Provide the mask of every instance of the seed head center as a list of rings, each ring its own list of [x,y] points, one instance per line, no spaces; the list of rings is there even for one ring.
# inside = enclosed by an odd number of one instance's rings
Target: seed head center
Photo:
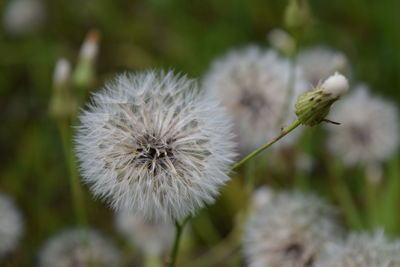
[[[170,144],[171,140],[164,141],[160,138],[157,138],[149,135],[145,135],[137,140],[137,147],[135,153],[138,159],[145,160],[149,160],[168,159],[172,157],[173,153],[172,148]]]

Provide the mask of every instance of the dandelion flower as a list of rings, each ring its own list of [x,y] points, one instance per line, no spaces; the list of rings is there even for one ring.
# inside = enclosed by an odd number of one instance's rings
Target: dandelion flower
[[[119,211],[115,217],[115,222],[117,229],[137,247],[138,247],[146,254],[157,256],[161,256],[165,252],[169,251],[174,240],[175,232],[175,227],[173,223],[169,222],[156,222],[147,220],[143,217],[128,211]]]
[[[329,132],[327,143],[329,150],[340,158],[346,165],[365,164],[371,164],[386,160],[398,149],[399,143],[399,121],[397,108],[391,103],[379,97],[370,94],[368,88],[364,85],[360,85],[349,95],[337,104],[331,115],[332,119],[341,123],[341,126],[335,126],[327,125]]]
[[[348,68],[348,61],[346,57],[343,53],[331,49],[331,48],[324,46],[313,46],[308,48],[302,49],[299,53],[298,58],[298,62],[303,71],[306,78],[313,86],[317,86],[317,85],[322,79],[331,75],[337,72],[345,72]]]
[[[371,235],[364,233],[354,233],[350,234],[346,241],[341,243],[327,243],[324,255],[317,263],[316,266],[325,267],[396,267],[400,266],[400,241],[389,242],[382,231],[376,231]]]
[[[299,192],[285,192],[281,193],[276,193],[265,202],[265,205],[254,210],[245,228],[245,233],[243,245],[246,258],[249,267],[258,267],[279,266],[283,267],[302,266],[311,266],[318,257],[321,252],[321,248],[327,240],[338,236],[339,228],[334,221],[336,213],[334,209],[315,196],[311,195],[304,195]]]
[[[30,33],[40,27],[43,23],[45,16],[45,9],[43,3],[39,0],[11,0],[4,10],[3,20],[3,24],[5,29],[9,34],[13,35],[18,36]]]
[[[255,46],[250,46],[240,50],[231,51],[227,54],[213,63],[211,68],[205,77],[203,85],[211,94],[223,103],[234,117],[235,130],[239,140],[241,153],[246,153],[259,147],[279,134],[282,127],[291,123],[296,119],[293,108],[296,98],[302,93],[306,91],[307,87],[299,69],[295,70],[295,81],[293,90],[288,90],[290,66],[288,61],[278,56],[277,52],[270,50],[264,51],[260,48]],[[296,138],[296,134],[291,134],[280,143],[288,144],[292,143]]]
[[[0,194],[0,258],[1,258],[16,248],[23,232],[23,221],[22,216],[12,200],[7,196],[1,193]]]
[[[120,256],[119,252],[112,242],[96,231],[92,230],[74,229],[68,229],[47,241],[41,251],[39,257],[39,267],[65,267],[88,266],[107,267],[118,266]]]
[[[196,82],[187,78],[175,75],[171,72],[167,73],[150,71],[143,73],[120,75],[112,82],[107,84],[104,90],[95,94],[87,110],[80,117],[81,122],[76,139],[76,151],[81,164],[81,172],[86,182],[90,183],[94,195],[106,199],[116,209],[128,209],[150,220],[180,220],[191,214],[206,203],[212,203],[220,187],[229,179],[227,172],[235,155],[229,119],[217,101],[211,99],[198,90]]]

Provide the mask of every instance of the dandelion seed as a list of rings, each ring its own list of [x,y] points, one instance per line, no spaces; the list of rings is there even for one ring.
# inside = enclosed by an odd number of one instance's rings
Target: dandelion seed
[[[338,237],[341,232],[339,227],[335,224],[336,214],[334,209],[315,196],[311,195],[304,195],[299,192],[290,192],[276,193],[271,197],[268,191],[268,201],[262,206],[253,211],[245,229],[245,233],[243,245],[246,258],[249,267],[262,267],[275,266],[288,267],[297,266],[301,267],[312,266],[315,261],[319,256],[321,249],[327,240]]]
[[[69,229],[53,237],[46,242],[39,255],[39,266],[44,267],[65,267],[88,266],[104,267],[119,266],[120,253],[112,242],[103,236],[98,232],[93,230],[73,229]]]
[[[4,10],[3,20],[3,24],[5,29],[9,34],[13,35],[18,36],[30,33],[34,31],[42,25],[44,21],[45,15],[45,10],[44,6],[42,2],[38,0],[11,0]]]
[[[329,132],[327,143],[328,148],[333,154],[338,156],[346,165],[365,164],[374,164],[385,160],[392,156],[397,150],[399,146],[399,120],[397,108],[390,102],[374,95],[370,94],[368,88],[364,85],[360,85],[348,96],[338,103],[331,115],[333,119],[340,122],[342,126],[338,127],[327,125]]]
[[[331,48],[324,46],[315,46],[307,48],[300,51],[298,57],[298,62],[303,71],[306,78],[312,85],[317,86],[320,82],[322,78],[331,76],[336,72],[340,72],[345,73],[348,68],[348,61],[346,57],[343,53],[331,49]]]
[[[382,230],[377,230],[371,235],[364,233],[351,233],[345,242],[339,243],[334,243],[332,242],[327,245],[324,254],[317,263],[316,266],[321,267],[396,267],[400,266],[400,241],[396,241],[392,242],[388,241]]]
[[[14,250],[17,246],[19,242],[21,236],[23,232],[23,221],[22,216],[12,200],[7,196],[1,193],[0,194],[0,258],[4,257],[8,253]]]
[[[137,214],[127,211],[119,211],[115,217],[115,224],[120,233],[129,239],[134,246],[138,247],[146,254],[157,256],[161,256],[165,252],[169,251],[174,240],[175,232],[175,226],[170,222],[159,222],[149,221]]]
[[[214,62],[207,75],[205,76],[203,85],[208,92],[223,103],[234,117],[235,131],[238,137],[241,151],[244,154],[257,148],[278,135],[283,127],[293,122],[295,119],[293,107],[295,100],[301,93],[305,92],[307,87],[301,74],[300,70],[296,69],[295,74],[295,85],[291,93],[288,86],[290,65],[288,61],[280,57],[272,50],[264,51],[260,48],[255,46],[250,46],[240,50],[232,51]],[[296,139],[297,134],[292,134],[280,142],[282,144],[292,144]],[[288,110],[284,109],[289,106]]]
[[[106,199],[114,209],[127,209],[149,220],[180,220],[196,211],[206,203],[212,203],[220,187],[228,180],[227,171],[235,155],[230,122],[219,103],[200,92],[195,82],[185,77],[175,75],[171,72],[167,73],[150,71],[143,73],[123,75],[118,76],[115,81],[106,85],[104,90],[95,94],[87,110],[80,117],[81,122],[76,139],[76,151],[81,164],[81,172],[85,181],[91,184],[93,195]]]

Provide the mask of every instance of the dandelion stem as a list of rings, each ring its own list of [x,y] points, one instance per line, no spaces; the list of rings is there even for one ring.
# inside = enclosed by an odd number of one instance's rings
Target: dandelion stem
[[[170,260],[168,266],[169,267],[174,267],[176,262],[178,252],[179,248],[180,241],[182,232],[187,222],[190,220],[191,216],[189,215],[180,223],[177,221],[175,222],[176,230],[175,238],[173,248],[170,255]]]
[[[249,160],[253,158],[268,148],[276,142],[278,141],[289,133],[295,129],[302,123],[301,120],[296,120],[296,121],[291,124],[293,125],[291,125],[285,129],[283,129],[279,135],[269,142],[264,145],[258,149],[254,151],[231,167],[230,170],[232,171],[238,168]]]
[[[61,133],[63,144],[64,152],[68,166],[69,171],[71,191],[73,204],[75,215],[80,226],[85,227],[87,223],[85,211],[83,205],[84,205],[82,189],[80,186],[75,159],[72,151],[71,136],[71,131],[70,126],[68,122],[60,122],[59,125]]]
[[[293,99],[294,90],[296,83],[296,49],[291,56],[289,58],[289,71],[287,84],[285,102],[283,106],[281,111],[281,115],[278,121],[281,125],[283,123],[289,112],[291,101],[292,97]]]

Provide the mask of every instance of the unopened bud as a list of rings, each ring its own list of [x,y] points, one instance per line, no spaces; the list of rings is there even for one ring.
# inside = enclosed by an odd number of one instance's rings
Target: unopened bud
[[[313,126],[325,120],[325,118],[328,114],[330,110],[331,105],[340,98],[340,96],[347,92],[349,86],[347,78],[341,74],[336,73],[327,79],[321,84],[317,86],[314,91],[307,92],[300,96],[295,106],[296,110],[296,114],[298,118],[304,125]]]
[[[268,39],[272,47],[273,47],[277,50],[283,54],[287,56],[291,56],[295,51],[296,47],[296,43],[293,37],[291,36],[285,31],[281,29],[273,29],[268,35]]]
[[[92,85],[94,78],[95,68],[94,64],[97,56],[99,43],[99,32],[96,30],[91,30],[87,35],[83,44],[82,44],[79,56],[78,63],[75,70],[73,80],[75,85],[79,88],[88,88]]]
[[[71,118],[76,115],[77,107],[76,100],[71,90],[70,85],[70,71],[71,69],[69,61],[61,57],[57,62],[54,69],[53,80],[53,93],[49,105],[49,112],[52,117],[57,120],[66,120]]]
[[[64,58],[60,58],[56,63],[53,75],[53,83],[55,87],[64,87],[68,86],[69,81],[71,73],[71,66],[68,60]]]
[[[99,32],[96,30],[91,30],[87,35],[84,42],[81,47],[80,54],[79,53],[80,60],[87,60],[91,61],[95,60],[96,57],[98,52]]]
[[[289,2],[286,8],[284,17],[285,23],[285,25],[289,30],[294,31],[299,31],[303,30],[309,25],[312,20],[311,10],[310,9],[309,5],[308,0],[289,0]]]

